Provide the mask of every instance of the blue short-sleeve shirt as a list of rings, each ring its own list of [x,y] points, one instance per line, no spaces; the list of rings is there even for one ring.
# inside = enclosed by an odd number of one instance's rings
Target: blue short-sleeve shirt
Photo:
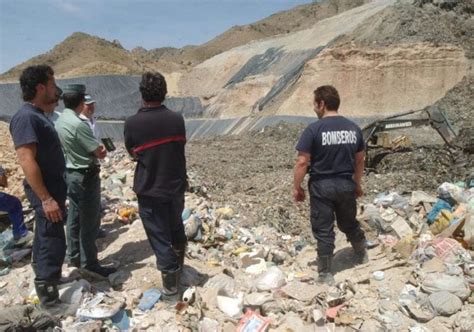
[[[365,147],[362,132],[359,126],[345,117],[338,116],[332,117],[325,117],[311,124],[304,130],[296,147],[297,151],[308,153],[311,155],[311,161],[310,172],[311,176],[319,177],[332,176],[353,176],[355,168],[355,153],[363,151]]]
[[[36,144],[37,149],[36,160],[41,171],[44,183],[49,193],[57,201],[63,203],[66,198],[66,184],[64,179],[65,165],[65,161],[58,136],[53,124],[45,115],[42,110],[26,102],[12,118],[10,124],[10,131],[14,144],[15,148],[32,143]]]

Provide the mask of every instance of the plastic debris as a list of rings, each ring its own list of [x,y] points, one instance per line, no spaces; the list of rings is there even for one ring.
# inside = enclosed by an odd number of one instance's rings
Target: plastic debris
[[[83,303],[77,312],[77,316],[86,319],[100,319],[109,318],[113,316],[120,310],[123,305],[125,301],[114,298],[107,294],[103,293],[97,293],[94,297],[90,297],[85,299]]]
[[[127,314],[128,313],[124,310],[119,310],[115,315],[111,317],[111,319],[113,326],[119,329],[119,331],[125,331],[129,330],[130,326],[130,319]]]
[[[247,310],[245,314],[241,319],[237,328],[237,332],[262,332],[266,331],[270,324],[270,321],[257,313],[251,310]]]
[[[158,302],[161,297],[161,292],[156,288],[152,288],[145,291],[139,303],[138,308],[143,311],[149,310],[154,307],[154,305]]]
[[[238,317],[242,314],[243,304],[243,299],[244,293],[240,292],[237,298],[233,298],[228,295],[223,289],[218,291],[217,300],[217,304],[219,309],[226,314],[231,317]]]
[[[285,275],[277,266],[272,266],[257,279],[256,284],[256,288],[261,291],[265,291],[277,289],[281,287],[285,284]]]

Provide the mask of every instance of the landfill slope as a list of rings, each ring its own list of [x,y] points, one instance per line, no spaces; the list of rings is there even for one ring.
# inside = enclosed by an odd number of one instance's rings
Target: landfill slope
[[[82,77],[70,79],[57,79],[57,85],[63,87],[70,83],[81,83],[86,85],[88,94],[91,94],[96,102],[96,116],[101,119],[106,119],[123,120],[136,113],[142,105],[141,97],[139,91],[139,85],[140,77],[136,76],[106,75],[108,76],[102,76]],[[9,120],[13,115],[21,106],[23,102],[21,98],[21,90],[18,83],[9,83],[5,84],[0,84],[0,119]],[[173,87],[169,88],[170,94],[165,102],[168,107],[182,114],[188,118],[201,117],[204,110],[200,100],[195,97],[173,97]],[[173,81],[173,76],[169,74],[168,86],[172,85]],[[60,111],[65,108],[61,101],[56,110]]]

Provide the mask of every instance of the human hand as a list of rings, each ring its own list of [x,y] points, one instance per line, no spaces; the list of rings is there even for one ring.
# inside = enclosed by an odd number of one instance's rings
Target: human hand
[[[0,187],[8,187],[8,182],[6,173],[5,169],[1,166],[0,167]]]
[[[7,177],[4,173],[3,175],[0,175],[0,187],[6,187],[4,188],[8,187],[8,182]]]
[[[100,145],[100,148],[98,156],[99,159],[104,159],[106,157],[107,153],[107,151],[104,145]]]
[[[358,198],[364,195],[364,192],[360,184],[357,184],[356,187],[355,192],[356,198]]]
[[[50,222],[55,223],[62,221],[63,217],[62,211],[56,201],[51,197],[49,199],[42,201],[42,206],[44,213],[46,217]]]
[[[296,203],[297,202],[303,202],[305,199],[305,194],[304,190],[300,187],[294,188],[293,197]]]

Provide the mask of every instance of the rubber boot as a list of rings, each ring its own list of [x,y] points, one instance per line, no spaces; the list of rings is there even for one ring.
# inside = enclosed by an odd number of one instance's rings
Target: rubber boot
[[[364,240],[356,242],[351,242],[351,244],[354,250],[354,254],[356,265],[368,263],[369,259],[368,258],[367,247],[365,239]]]
[[[71,305],[60,301],[59,297],[59,293],[56,284],[45,282],[39,282],[35,281],[35,287],[37,295],[40,301],[40,308],[46,311],[52,315],[60,317],[73,316],[75,315],[75,308]]]
[[[326,284],[330,286],[334,285],[335,281],[331,271],[332,265],[332,255],[328,256],[319,256],[317,266],[318,264],[318,274],[317,283],[322,284]]]
[[[182,271],[184,265],[185,255],[186,251],[187,243],[179,243],[175,245],[173,245],[173,248],[175,252],[178,257],[178,261],[179,267]]]
[[[167,272],[161,271],[163,288],[162,289],[162,296],[164,301],[171,305],[175,305],[179,299],[179,283],[182,269],[181,271],[180,267],[179,269],[173,272]]]

